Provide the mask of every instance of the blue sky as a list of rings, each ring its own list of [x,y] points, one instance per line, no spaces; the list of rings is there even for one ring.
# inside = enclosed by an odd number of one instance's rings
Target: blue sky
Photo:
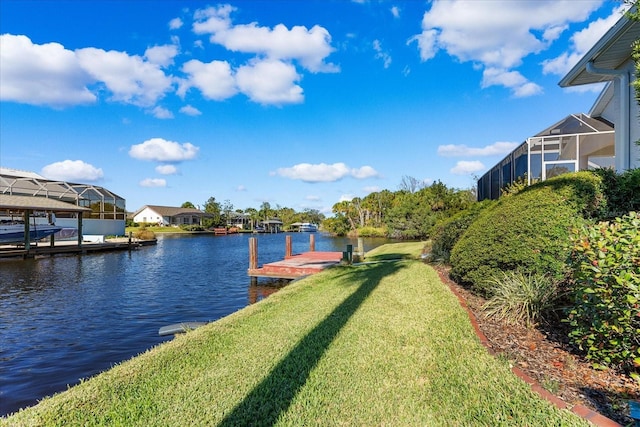
[[[588,112],[601,88],[560,89],[557,84],[574,63],[621,17],[621,2],[593,0],[312,1],[239,1],[224,3],[197,1],[48,1],[2,0],[0,4],[0,166],[36,172],[48,178],[101,185],[126,199],[129,212],[148,204],[178,206],[187,201],[202,206],[209,197],[231,202],[235,208],[259,207],[263,202],[301,210],[309,208],[329,213],[334,203],[384,189],[396,191],[404,175],[430,183],[437,179],[454,188],[471,188],[475,180],[521,142],[572,113]]]

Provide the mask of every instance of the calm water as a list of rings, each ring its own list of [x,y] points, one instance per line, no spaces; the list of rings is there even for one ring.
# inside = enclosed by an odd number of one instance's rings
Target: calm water
[[[0,416],[33,404],[43,397],[61,391],[85,378],[92,376],[171,338],[158,336],[158,328],[182,321],[214,321],[265,297],[278,288],[271,282],[262,280],[252,286],[246,272],[248,267],[248,239],[254,235],[224,235],[160,236],[157,245],[130,252],[116,252],[78,256],[62,256],[23,261],[0,261]],[[265,234],[257,236],[259,265],[283,259],[285,250],[285,234]],[[347,244],[358,244],[353,240],[329,237],[316,232],[316,251],[344,251]],[[293,253],[309,251],[309,233],[292,233]],[[364,239],[366,251],[387,241],[381,239]]]

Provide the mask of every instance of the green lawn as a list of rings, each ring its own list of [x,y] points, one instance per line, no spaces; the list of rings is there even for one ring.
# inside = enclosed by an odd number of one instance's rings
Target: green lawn
[[[585,426],[590,424],[571,413],[559,410],[530,391],[530,387],[512,374],[507,362],[491,357],[477,340],[465,311],[432,269],[423,263],[409,260],[333,268],[290,285],[265,300],[217,322],[191,331],[12,417],[0,421],[0,425],[102,425],[109,426],[264,425],[301,425],[518,426]]]

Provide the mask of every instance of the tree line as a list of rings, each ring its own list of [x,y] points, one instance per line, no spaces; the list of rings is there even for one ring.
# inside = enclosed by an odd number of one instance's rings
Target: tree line
[[[350,200],[341,201],[333,205],[332,211],[334,216],[323,221],[323,229],[337,235],[382,236],[397,239],[419,239],[428,238],[434,226],[437,222],[469,207],[476,199],[475,190],[461,190],[448,187],[439,180],[429,186],[413,177],[404,177],[397,192],[386,190],[371,193],[363,198],[356,197]]]
[[[207,228],[216,227],[223,227],[234,223],[238,216],[241,215],[248,219],[253,227],[262,221],[276,218],[283,222],[283,226],[286,230],[291,224],[298,222],[307,222],[317,224],[321,224],[326,216],[316,209],[305,209],[300,212],[288,207],[283,207],[279,205],[272,207],[269,202],[263,202],[258,209],[251,207],[244,209],[235,208],[233,204],[228,199],[223,202],[218,202],[215,197],[210,197],[204,204],[202,210],[211,216],[203,220],[203,226]],[[181,205],[182,208],[200,208],[188,201]]]

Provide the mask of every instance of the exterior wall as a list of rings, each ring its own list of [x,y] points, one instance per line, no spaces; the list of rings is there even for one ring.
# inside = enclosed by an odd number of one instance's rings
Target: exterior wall
[[[169,225],[166,219],[153,210],[147,207],[145,207],[142,211],[137,214],[133,219],[134,222],[139,223],[161,223],[164,225]]]
[[[125,236],[125,220],[107,220],[89,219],[83,218],[82,223],[83,235],[96,235],[119,236]],[[67,228],[78,228],[78,220],[75,218],[57,218],[54,224]]]
[[[630,164],[631,168],[640,168],[640,146],[635,142],[640,141],[640,108],[639,101],[636,97],[635,88],[630,84],[630,97],[631,101],[630,110],[630,138],[631,142],[630,153]]]
[[[621,78],[617,78],[614,82],[615,86],[614,98],[613,102],[617,120],[614,121],[616,130],[616,171],[621,172],[629,168],[637,167],[639,164],[637,147],[635,143],[640,137],[640,125],[638,117],[638,103],[635,94],[634,86],[630,84],[623,88]],[[629,101],[629,105],[624,107],[628,110],[629,118],[628,116],[629,126],[628,133],[625,138],[624,132],[620,132],[621,120],[621,99],[624,92],[622,91],[626,91],[625,97]],[[634,81],[635,73],[635,65],[633,61],[629,59],[620,69],[625,69],[630,77],[630,82]],[[624,151],[628,152],[629,158],[624,158]]]

